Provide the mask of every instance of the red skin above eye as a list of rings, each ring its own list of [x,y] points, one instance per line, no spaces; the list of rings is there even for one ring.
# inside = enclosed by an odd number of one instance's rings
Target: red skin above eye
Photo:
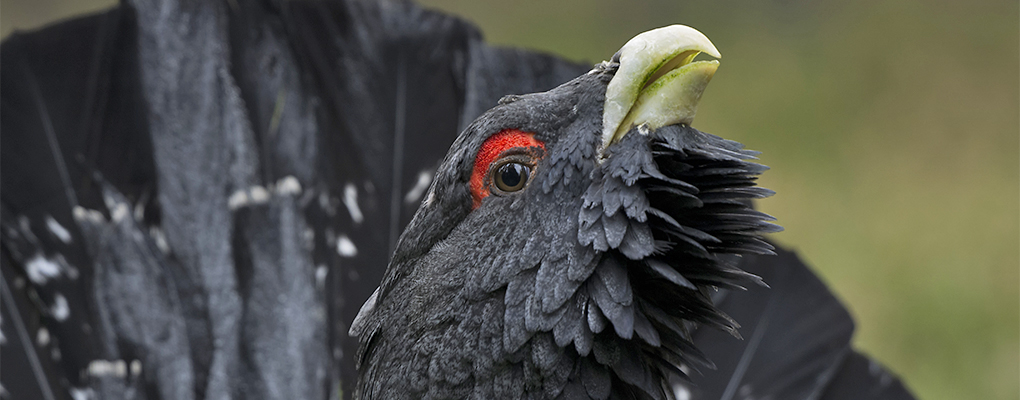
[[[484,198],[491,193],[485,183],[485,178],[492,163],[500,158],[500,155],[509,150],[519,148],[538,147],[544,149],[544,144],[533,137],[534,133],[525,132],[515,129],[506,129],[491,136],[484,142],[476,156],[470,181],[470,185],[473,198],[473,209],[478,208]]]

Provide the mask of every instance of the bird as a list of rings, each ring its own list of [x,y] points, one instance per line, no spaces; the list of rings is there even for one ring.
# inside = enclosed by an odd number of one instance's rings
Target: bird
[[[461,246],[447,239],[433,244],[434,231],[462,225],[465,218],[494,218],[477,228],[498,229],[492,205],[506,199],[492,193],[487,170],[474,187],[451,184],[451,164],[441,162],[451,144],[463,162],[475,162],[468,154],[492,135],[492,150],[513,143],[531,143],[508,164],[494,157],[503,191],[522,185],[529,194],[553,171],[544,164],[566,150],[548,135],[522,124],[498,132],[482,129],[477,120],[510,127],[493,114],[535,103],[542,93],[579,76],[589,108],[575,110],[547,102],[548,111],[563,111],[561,123],[585,113],[593,130],[605,124],[596,111],[601,82],[620,72],[619,58],[597,68],[530,51],[489,46],[471,23],[403,1],[128,1],[110,10],[12,36],[0,44],[0,212],[0,303],[3,370],[0,397],[20,399],[149,398],[153,399],[304,398],[372,397],[371,385],[397,390],[384,380],[359,379],[383,353],[380,341],[395,327],[380,324],[400,292],[390,287],[410,283],[397,266],[421,262],[427,255]],[[848,346],[854,325],[844,308],[794,255],[750,237],[706,245],[711,229],[674,217],[678,231],[713,254],[731,250],[754,250],[740,258],[719,255],[721,275],[671,274],[669,262],[635,270],[627,282],[666,287],[693,285],[688,306],[666,310],[691,319],[676,330],[658,331],[659,321],[633,319],[628,350],[654,333],[665,346],[684,345],[672,358],[645,358],[637,368],[681,368],[665,384],[596,375],[607,391],[623,389],[636,396],[660,394],[698,398],[865,398],[907,393],[896,378]],[[623,145],[648,137],[704,139],[700,163],[723,155],[752,175],[762,171],[737,144],[695,131],[688,122],[665,125],[647,135],[611,135],[598,165],[608,168],[623,161]],[[623,297],[617,309],[607,303],[599,338],[592,336],[590,351],[605,355],[605,335],[626,335],[628,305]],[[611,279],[634,260],[613,256],[593,271],[613,299],[639,289]],[[590,220],[588,243],[614,255],[629,237],[597,236],[596,229],[619,221]],[[741,201],[731,222],[773,229],[764,216]],[[554,335],[515,336],[531,349],[562,350]],[[603,199],[588,210],[624,205],[612,188],[628,191],[635,185],[604,186]],[[749,186],[717,195],[720,202],[769,192]],[[688,198],[678,182],[648,199]],[[654,259],[684,244],[659,240],[653,232]],[[524,332],[549,322],[531,317],[512,321]],[[553,289],[547,304],[562,301],[564,285],[541,277]],[[499,284],[501,275],[462,283],[467,289]],[[590,179],[569,172],[556,179],[578,185]],[[548,242],[535,241],[528,250],[565,245],[551,236]],[[538,397],[556,397],[518,380],[513,382]],[[688,153],[687,141],[655,150]],[[541,222],[560,229],[557,212]],[[557,124],[538,112],[533,123]],[[519,279],[537,279],[540,275],[522,270]],[[456,396],[456,385],[434,387]],[[430,277],[449,284],[456,274]],[[450,207],[448,215],[420,211]],[[660,393],[644,386],[668,384]],[[589,251],[565,257],[591,257]]]
[[[700,54],[722,57],[710,40],[693,28],[674,24],[634,36],[611,59],[547,92],[507,96],[463,130],[448,152],[424,201],[402,235],[380,286],[362,308],[350,331],[360,339],[358,398],[477,398],[650,399],[689,398],[696,389],[698,398],[911,398],[907,392],[880,382],[844,384],[844,380],[862,378],[847,342],[853,325],[846,313],[816,280],[812,282],[792,254],[778,255],[761,234],[780,231],[772,217],[755,210],[749,201],[774,194],[754,183],[765,169],[743,145],[691,128],[701,95],[720,64],[717,60],[694,60]],[[768,286],[762,278],[741,268],[745,254],[760,269],[774,268],[772,278],[788,292],[764,299],[757,322],[720,394],[712,381],[699,382],[691,371],[716,368],[716,354],[703,352],[693,332],[715,328],[740,338],[739,322],[718,307],[714,289],[740,290],[752,285]],[[718,339],[719,347],[737,347]]]

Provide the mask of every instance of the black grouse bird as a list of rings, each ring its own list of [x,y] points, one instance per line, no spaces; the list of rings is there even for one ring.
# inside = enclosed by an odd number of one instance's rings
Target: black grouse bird
[[[714,52],[700,41],[654,50],[625,51],[595,69],[527,51],[489,47],[470,24],[402,1],[273,1],[129,0],[113,10],[11,37],[0,46],[0,239],[1,397],[17,399],[273,399],[361,397],[632,397],[820,399],[911,398],[896,379],[849,347],[854,323],[840,304],[794,255],[772,247],[754,235],[775,228],[746,201],[770,193],[752,184],[762,170],[739,145],[689,128],[693,103],[654,101],[656,93],[695,100],[702,87],[666,85],[683,81],[708,83],[714,63],[692,61],[683,50]],[[672,62],[662,69],[630,66],[629,57]],[[547,90],[579,75],[577,79],[543,94],[508,96]],[[618,99],[616,112],[602,101]]]

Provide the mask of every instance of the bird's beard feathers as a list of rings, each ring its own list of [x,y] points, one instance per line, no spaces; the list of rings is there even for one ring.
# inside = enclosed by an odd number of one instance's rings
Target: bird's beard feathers
[[[395,254],[370,314],[355,330],[361,337],[362,376],[358,388],[361,395],[377,398],[416,397],[557,398],[665,398],[672,397],[670,383],[686,377],[680,366],[696,369],[713,365],[691,343],[690,329],[700,323],[736,333],[737,324],[713,306],[709,295],[714,288],[761,283],[757,278],[736,268],[739,253],[770,253],[772,248],[757,235],[778,229],[769,216],[751,209],[749,200],[770,195],[772,191],[754,186],[756,177],[767,168],[750,161],[756,153],[742,149],[742,145],[679,124],[650,132],[631,132],[599,155],[599,124],[575,115],[571,122],[558,124],[553,133],[537,132],[549,149],[526,190],[507,197],[489,196],[477,210],[464,209],[466,190],[443,187],[443,167],[432,190],[432,204],[424,204],[404,236],[422,238],[422,232],[434,232],[429,247],[412,256]],[[448,181],[455,181],[460,160],[471,154],[467,131],[444,164]],[[427,223],[429,214],[451,209],[460,210],[446,230]],[[585,105],[583,99],[575,101],[574,110]],[[485,124],[475,122],[475,130],[484,130]]]

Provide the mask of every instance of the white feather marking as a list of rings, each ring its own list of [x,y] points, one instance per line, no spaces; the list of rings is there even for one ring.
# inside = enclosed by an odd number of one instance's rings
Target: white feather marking
[[[122,360],[114,360],[112,361],[97,359],[90,362],[87,368],[88,375],[95,377],[112,377],[123,378],[127,376],[127,364]]]
[[[347,208],[354,223],[359,224],[363,221],[364,217],[358,205],[357,198],[357,188],[351,183],[349,183],[344,186],[343,202],[346,207]]]
[[[295,195],[300,193],[302,189],[301,185],[297,178],[293,176],[288,176],[279,180],[276,185],[276,193],[280,195]]]
[[[316,267],[315,275],[315,279],[317,287],[322,288],[324,287],[325,283],[328,273],[328,268],[323,264],[321,264]]]
[[[432,172],[428,170],[424,170],[419,173],[415,184],[404,197],[404,202],[407,204],[412,204],[420,199],[423,194],[428,189],[432,179]]]
[[[25,267],[28,276],[31,281],[38,285],[44,284],[50,279],[57,277],[60,273],[61,268],[57,263],[44,257],[41,253],[37,253],[28,260]]]
[[[249,190],[249,197],[252,204],[263,204],[269,201],[270,195],[269,191],[265,188],[259,185],[254,185]]]
[[[353,257],[357,255],[357,249],[353,242],[345,235],[341,234],[337,239],[336,244],[336,249],[338,254],[344,257]]]
[[[85,221],[97,224],[104,221],[104,217],[102,213],[98,211],[94,210],[86,209],[80,206],[75,206],[73,209],[73,215],[77,221]]]
[[[116,203],[111,211],[111,220],[115,223],[119,223],[125,219],[129,214],[129,207],[124,203]]]
[[[36,342],[38,346],[43,347],[47,346],[50,342],[50,335],[48,331],[45,327],[41,327],[37,332]]]
[[[50,313],[52,317],[56,320],[60,322],[67,320],[70,314],[68,303],[66,299],[63,295],[58,293],[56,294],[54,300],[54,304],[50,308]]]
[[[45,220],[46,225],[50,232],[57,238],[61,241],[66,244],[70,244],[72,241],[72,237],[69,231],[58,222],[51,216],[47,216]]]
[[[151,227],[149,230],[149,234],[153,239],[158,249],[164,254],[169,254],[170,250],[166,237],[162,230],[157,227]]]
[[[275,184],[270,184],[268,188],[260,185],[254,185],[247,188],[238,190],[229,196],[227,201],[228,209],[235,210],[246,206],[263,204],[267,203],[273,195],[286,196],[291,196],[299,194],[303,191],[299,180],[293,176],[287,176],[277,181]]]
[[[73,387],[68,391],[73,400],[90,400],[95,398],[94,391],[90,388],[79,388]]]
[[[249,200],[248,196],[245,190],[236,190],[228,199],[228,209],[235,210],[248,204]]]

